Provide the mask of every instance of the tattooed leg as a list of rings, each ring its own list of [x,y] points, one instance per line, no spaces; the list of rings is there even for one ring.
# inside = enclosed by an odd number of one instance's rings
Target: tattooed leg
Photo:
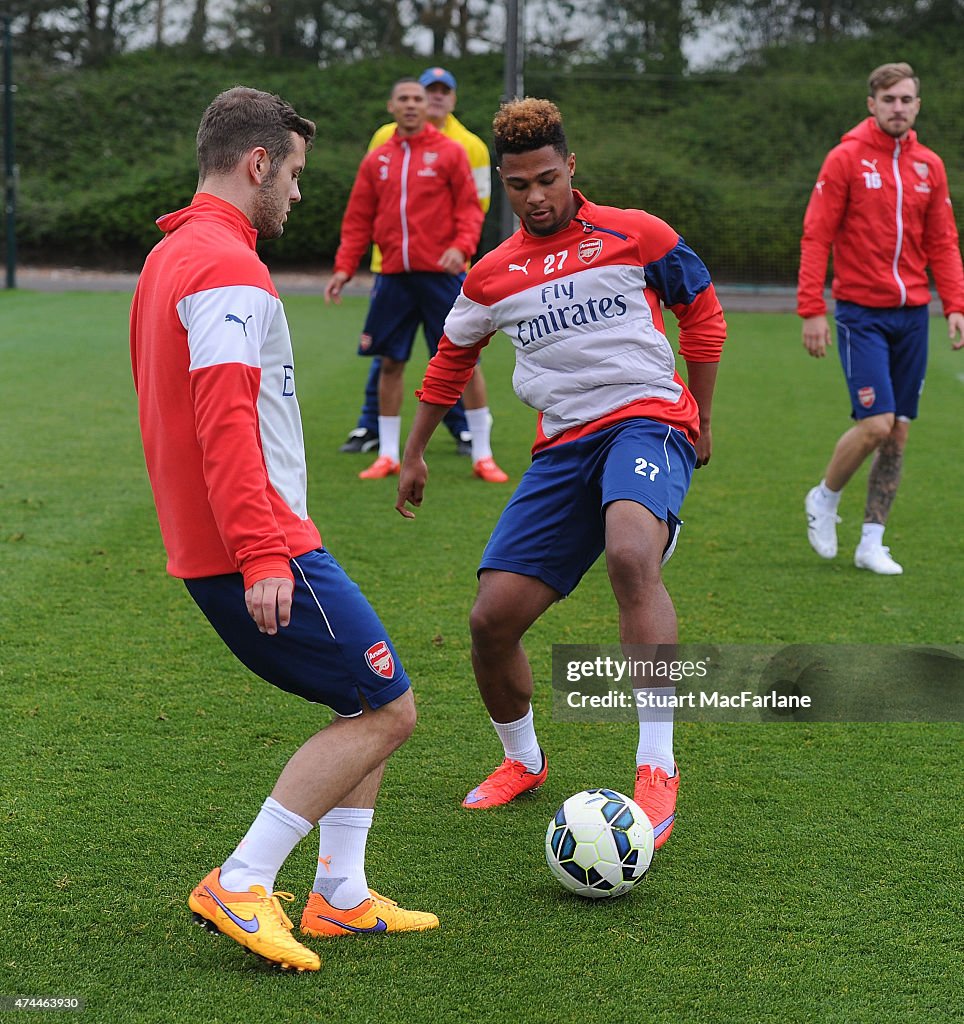
[[[897,421],[891,433],[876,451],[869,474],[867,499],[864,519],[866,523],[886,524],[897,490],[900,479],[903,459],[909,425],[906,421]]]

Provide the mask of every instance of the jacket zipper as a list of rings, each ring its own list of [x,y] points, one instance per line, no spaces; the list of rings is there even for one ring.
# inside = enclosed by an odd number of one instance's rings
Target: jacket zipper
[[[903,202],[903,188],[899,165],[899,158],[901,151],[901,145],[899,139],[895,144],[893,155],[893,170],[896,187],[896,224],[897,236],[892,271],[900,293],[900,306],[905,306],[907,297],[906,287],[899,273],[899,262],[902,250],[903,232],[902,206]]]
[[[411,152],[411,146],[406,140],[401,143],[404,153],[401,174],[400,207],[400,215],[402,234],[402,259],[405,272],[410,272],[409,247],[409,234],[407,220],[407,183]]]

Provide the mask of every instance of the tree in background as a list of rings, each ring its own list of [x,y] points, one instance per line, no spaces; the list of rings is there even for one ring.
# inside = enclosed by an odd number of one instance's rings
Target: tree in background
[[[184,47],[187,51],[231,50],[273,58],[309,61],[321,66],[370,57],[405,55],[438,60],[475,53],[499,53],[504,43],[505,0],[100,0],[3,0],[4,13],[10,13],[17,52],[42,59],[87,64],[102,62],[117,53],[151,47]],[[873,0],[524,0],[527,56],[553,62],[559,69],[579,63],[609,62],[616,69],[675,77],[687,73],[686,46],[707,26],[724,27],[735,46],[728,49],[728,65],[739,64],[766,46],[815,43],[889,30],[906,36],[944,30],[964,23],[964,0],[915,0],[914,4]]]

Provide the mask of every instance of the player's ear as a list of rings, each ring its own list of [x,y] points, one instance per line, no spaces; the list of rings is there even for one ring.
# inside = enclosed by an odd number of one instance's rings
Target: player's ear
[[[568,161],[569,176],[572,178],[574,174],[576,163],[576,156],[574,152],[569,154]]]
[[[253,182],[260,186],[269,175],[271,167],[271,160],[266,148],[258,146],[252,149],[245,159],[246,168]]]

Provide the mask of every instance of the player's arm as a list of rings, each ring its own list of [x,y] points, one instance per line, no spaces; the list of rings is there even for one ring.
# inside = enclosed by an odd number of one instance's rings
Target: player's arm
[[[455,228],[455,236],[451,245],[439,262],[447,273],[460,273],[464,271],[466,262],[477,251],[484,219],[484,214],[479,203],[477,190],[466,153],[460,145],[452,144],[452,162],[449,185],[452,194]],[[461,262],[456,269],[451,269],[458,261],[456,254],[461,255]]]
[[[957,230],[943,164],[939,163],[936,168],[940,172],[934,175],[933,190],[924,226],[923,245],[948,324],[948,332],[954,350],[964,349],[964,272]]]
[[[654,239],[662,232],[671,247],[660,258],[645,265],[646,278],[665,306],[673,312],[679,322],[679,348],[687,367],[687,385],[699,408],[699,437],[696,444],[697,468],[708,463],[712,453],[712,402],[719,362],[726,335],[725,318],[708,270],[699,256],[662,221],[650,227],[646,237]]]
[[[406,505],[421,506],[428,475],[428,468],[424,458],[424,454],[429,441],[451,406],[432,403],[425,400],[420,400],[407,439],[403,457],[395,506],[398,512],[405,518],[412,519],[416,516]]]
[[[261,450],[257,406],[261,377],[259,339],[276,313],[275,299],[258,287],[208,289],[183,299],[177,309],[187,330],[191,361],[189,382],[208,498],[225,549],[231,554],[244,580],[246,606],[261,631],[272,634],[289,622],[293,581],[289,562],[291,555],[266,494],[269,484]],[[242,328],[230,314],[235,308],[251,312]]]
[[[342,221],[340,243],[334,260],[334,272],[325,289],[325,301],[338,303],[345,283],[352,278],[361,259],[371,244],[377,201],[374,185],[370,172],[372,164],[367,156],[360,165]]]
[[[842,152],[834,149],[826,158],[819,174],[805,213],[800,248],[797,312],[802,319],[802,341],[809,354],[817,358],[824,356],[831,340],[824,295],[824,289],[827,267],[832,247],[846,209],[848,194],[846,158]]]
[[[699,410],[699,436],[695,445],[697,457],[696,468],[706,465],[710,460],[712,453],[712,442],[711,423],[712,403],[719,363],[715,362],[697,362],[686,359],[687,373],[687,385],[697,403]]]

